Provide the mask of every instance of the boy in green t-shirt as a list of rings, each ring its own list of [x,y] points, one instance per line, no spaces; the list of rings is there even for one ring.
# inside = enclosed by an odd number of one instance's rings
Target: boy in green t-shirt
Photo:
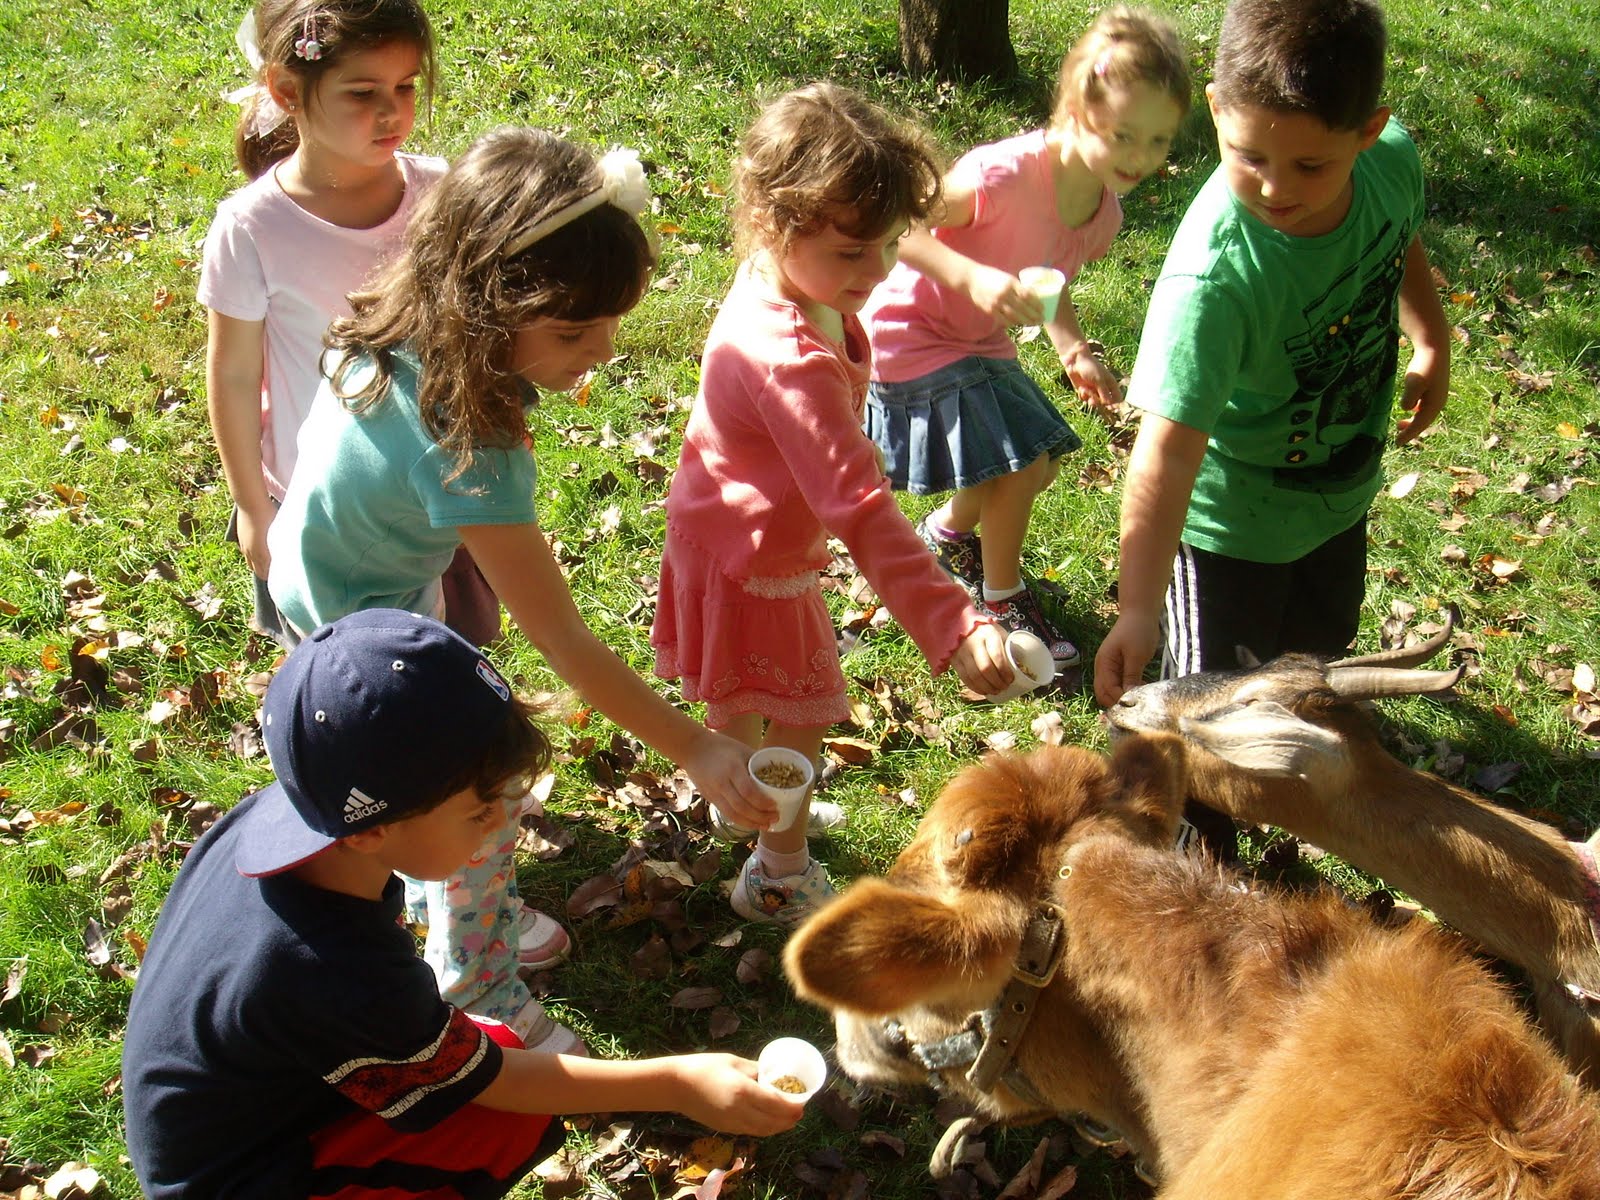
[[[1237,666],[1236,646],[1246,646],[1262,661],[1288,650],[1338,656],[1355,636],[1364,589],[1367,510],[1381,483],[1381,456],[1389,434],[1400,330],[1412,343],[1395,440],[1402,445],[1427,429],[1445,404],[1450,334],[1418,233],[1423,213],[1422,171],[1414,144],[1380,101],[1386,38],[1382,12],[1370,0],[1232,0],[1224,16],[1208,98],[1222,162],[1186,211],[1155,286],[1127,399],[1143,413],[1124,488],[1121,511],[1120,613],[1094,663],[1096,699],[1108,707],[1137,683],[1164,634],[1163,677]]]

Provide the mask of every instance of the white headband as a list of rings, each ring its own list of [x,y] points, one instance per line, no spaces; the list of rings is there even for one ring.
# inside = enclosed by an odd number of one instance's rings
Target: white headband
[[[605,203],[614,205],[637,219],[646,211],[649,200],[649,192],[639,154],[634,150],[616,149],[603,156],[599,161],[602,180],[598,188],[545,218],[506,244],[501,257],[510,258],[521,253],[541,239]]]
[[[250,135],[260,138],[272,132],[288,118],[288,114],[277,102],[262,81],[263,56],[260,50],[253,6],[241,20],[235,35],[235,43],[249,65],[254,77],[251,83],[222,94],[225,101],[242,106],[257,98],[250,126]]]

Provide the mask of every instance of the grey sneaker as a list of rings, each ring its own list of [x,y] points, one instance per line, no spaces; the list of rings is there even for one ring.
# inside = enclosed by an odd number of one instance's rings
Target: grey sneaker
[[[981,598],[977,602],[978,611],[995,619],[1009,631],[1025,630],[1037,636],[1049,647],[1057,672],[1076,665],[1081,661],[1081,654],[1073,643],[1060,635],[1046,617],[1030,588],[1025,588],[1004,600],[990,602]]]
[[[845,812],[838,804],[813,798],[810,803],[806,829],[808,838],[821,836],[841,827],[845,821]],[[722,840],[734,842],[748,841],[756,836],[757,831],[739,826],[727,821],[715,806],[708,804],[709,823],[712,834]]]
[[[981,537],[975,532],[952,538],[940,533],[933,528],[929,517],[924,517],[916,529],[922,541],[934,555],[945,572],[976,596],[981,595],[983,576]]]

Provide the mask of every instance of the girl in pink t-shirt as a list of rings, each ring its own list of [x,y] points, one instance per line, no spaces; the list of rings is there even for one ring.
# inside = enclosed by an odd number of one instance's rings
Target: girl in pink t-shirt
[[[1007,325],[1044,323],[1076,393],[1098,411],[1110,411],[1122,398],[1116,378],[1094,354],[1064,289],[1050,316],[1037,293],[1018,276],[1031,266],[1053,268],[1070,281],[1084,263],[1103,256],[1121,223],[1120,197],[1161,166],[1190,101],[1190,80],[1182,47],[1169,23],[1149,12],[1120,6],[1103,12],[1062,62],[1054,112],[1047,128],[974,149],[946,177],[943,203],[928,228],[916,228],[906,239],[901,262],[863,311],[874,353],[865,429],[883,452],[893,487],[923,494],[955,492],[923,521],[918,532],[945,570],[969,589],[982,611],[1013,629],[1028,629],[1050,645],[1058,670],[1079,662],[1079,651],[1054,626],[1021,576],[1021,551],[1035,498],[1055,477],[1061,456],[1082,444],[1042,389],[1021,370]]]
[[[789,93],[766,108],[746,135],[735,171],[738,239],[746,257],[713,325],[702,359],[701,384],[667,502],[668,528],[652,639],[658,676],[681,679],[684,698],[706,703],[706,724],[754,746],[783,746],[814,760],[827,727],[850,714],[835,635],[817,573],[831,561],[826,538],[837,537],[937,672],[951,664],[969,687],[988,695],[1011,682],[1001,629],[974,610],[967,595],[938,569],[893,498],[881,461],[861,427],[870,351],[857,313],[893,264],[907,221],[924,217],[939,191],[938,169],[922,139],[852,92],[824,82]],[[797,818],[782,830],[764,829],[732,892],[732,907],[747,919],[791,925],[832,893],[825,869],[810,857],[807,842],[809,795]]]
[[[242,20],[235,38],[256,79],[229,97],[243,105],[234,143],[239,166],[252,181],[223,201],[206,237],[198,298],[208,309],[207,383],[209,416],[235,509],[231,531],[255,577],[254,626],[288,645],[297,640],[266,589],[270,560],[267,537],[297,460],[297,436],[319,387],[325,334],[332,319],[352,315],[348,294],[360,289],[400,245],[413,210],[447,168],[446,160],[398,152],[414,125],[417,89],[431,96],[434,43],[431,26],[417,0],[261,0]],[[443,580],[446,621],[480,645],[500,631],[499,602],[463,548]],[[553,966],[567,956],[571,938],[553,917],[526,906],[520,910],[519,955],[528,968]],[[412,894],[411,915],[419,925],[427,920],[420,895]]]
[[[256,579],[254,625],[288,645],[292,640],[265,587],[270,557],[265,537],[296,465],[297,436],[319,385],[323,337],[332,318],[349,315],[348,293],[359,288],[397,245],[419,198],[446,169],[442,159],[396,153],[413,127],[417,88],[431,93],[433,38],[428,19],[414,0],[263,0],[243,18],[235,37],[255,80],[229,96],[242,106],[234,144],[239,165],[251,181],[222,201],[206,238],[198,297],[208,310],[207,402],[224,474],[236,507],[231,531]]]

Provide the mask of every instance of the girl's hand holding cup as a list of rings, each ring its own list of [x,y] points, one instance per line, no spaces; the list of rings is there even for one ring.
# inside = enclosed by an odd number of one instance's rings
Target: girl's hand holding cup
[[[751,755],[751,747],[726,735],[705,729],[695,743],[692,752],[684,757],[683,766],[708,803],[714,806],[730,824],[744,828],[765,829],[778,817],[777,806],[750,774],[748,766]]]
[[[1011,686],[1015,678],[1015,672],[1006,655],[1006,630],[994,621],[984,620],[966,637],[950,660],[950,664],[967,689],[987,697]]]

